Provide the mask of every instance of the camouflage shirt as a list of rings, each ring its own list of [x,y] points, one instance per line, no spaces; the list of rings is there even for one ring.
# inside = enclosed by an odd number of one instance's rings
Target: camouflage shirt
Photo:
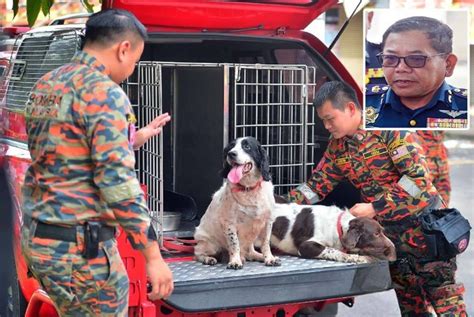
[[[435,186],[446,204],[449,205],[451,188],[450,176],[449,175],[448,151],[443,142],[445,133],[444,131],[422,130],[416,131],[417,141],[423,148],[432,182]]]
[[[150,227],[150,219],[147,206],[134,170],[135,160],[130,138],[133,131],[133,111],[129,101],[122,89],[105,74],[105,67],[93,57],[84,52],[78,52],[71,62],[45,75],[37,82],[30,95],[25,111],[28,144],[32,162],[26,173],[23,191],[23,207],[26,214],[39,221],[52,224],[73,225],[81,224],[91,220],[97,220],[112,226],[120,224],[127,233],[134,248],[139,249],[144,248],[148,242],[147,234]]]
[[[331,140],[321,160],[308,181],[289,193],[289,197],[292,202],[313,204],[320,201],[331,192],[340,181],[347,179],[360,190],[363,201],[372,203],[377,214],[376,219],[380,221],[398,221],[412,215],[418,214],[423,209],[439,202],[437,192],[427,176],[426,163],[418,145],[413,142],[412,136],[409,132],[401,131],[365,131],[360,129],[351,137],[346,137]]]

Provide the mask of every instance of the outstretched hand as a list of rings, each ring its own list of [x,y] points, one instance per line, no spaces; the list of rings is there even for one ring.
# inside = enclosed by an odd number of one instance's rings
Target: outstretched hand
[[[161,133],[163,127],[171,120],[171,116],[167,113],[164,113],[157,117],[153,120],[146,126],[137,131],[136,138],[133,146],[134,150],[139,148],[152,137],[153,137]]]

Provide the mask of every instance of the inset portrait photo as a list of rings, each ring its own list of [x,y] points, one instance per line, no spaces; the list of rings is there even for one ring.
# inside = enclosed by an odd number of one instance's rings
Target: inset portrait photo
[[[365,128],[378,130],[383,129],[427,129],[444,130],[469,128],[469,106],[468,97],[469,77],[468,10],[432,10],[376,9],[364,11],[365,35],[365,79],[364,114]]]

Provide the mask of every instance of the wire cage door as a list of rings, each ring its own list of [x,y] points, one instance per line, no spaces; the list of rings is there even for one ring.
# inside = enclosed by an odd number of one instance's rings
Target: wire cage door
[[[308,101],[314,94],[315,85],[316,69],[305,65],[262,65],[238,65],[234,66],[233,93],[233,103],[231,124],[233,128],[233,137],[253,136],[260,142],[267,151],[270,159],[270,167],[276,193],[282,194],[306,180],[308,174],[314,164],[314,143],[313,129],[315,121],[315,115],[312,107],[308,107]]]
[[[160,64],[156,62],[139,62],[134,72],[122,85],[130,100],[137,118],[137,130],[145,126],[158,116],[162,114],[162,69]],[[147,202],[150,212],[153,227],[159,233],[158,236],[162,243],[163,231],[163,195],[164,191],[163,184],[163,136],[160,134],[144,144],[136,153],[136,170],[138,178],[143,187],[146,191]]]

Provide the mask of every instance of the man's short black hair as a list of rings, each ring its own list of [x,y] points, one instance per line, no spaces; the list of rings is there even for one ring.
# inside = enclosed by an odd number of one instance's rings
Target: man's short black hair
[[[144,25],[131,13],[127,11],[118,9],[105,9],[107,10],[100,11],[90,16],[86,24],[85,39],[85,44],[97,44],[107,46],[115,43],[124,39],[124,36],[131,34],[145,41],[147,38],[147,31]]]
[[[447,25],[436,19],[423,16],[415,16],[399,20],[390,26],[383,35],[381,46],[383,51],[387,37],[392,33],[398,33],[410,31],[420,31],[424,32],[431,43],[431,46],[439,53],[451,53],[453,44],[452,45],[453,34],[452,29]]]
[[[345,83],[340,81],[331,81],[323,84],[316,93],[314,98],[313,105],[317,108],[322,107],[325,102],[330,101],[333,107],[342,111],[343,111],[347,102],[353,102],[360,110],[360,105],[357,98],[355,91],[352,87]]]

